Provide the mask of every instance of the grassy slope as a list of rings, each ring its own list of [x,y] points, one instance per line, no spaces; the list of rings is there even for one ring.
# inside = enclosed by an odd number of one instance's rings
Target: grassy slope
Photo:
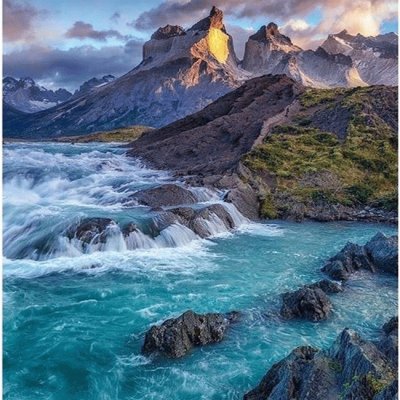
[[[381,207],[390,210],[397,209],[397,132],[379,116],[381,112],[376,110],[377,101],[381,107],[385,100],[379,98],[379,88],[358,88],[352,89],[307,90],[300,98],[301,109],[289,125],[275,127],[262,144],[244,157],[243,162],[255,175],[268,171],[274,174],[277,182],[276,187],[264,195],[261,212],[264,217],[275,218],[284,212],[285,205],[278,201],[278,194],[284,194],[295,201],[309,207],[315,204],[339,204],[358,207],[368,205]],[[351,111],[345,139],[340,141],[336,135],[313,127],[313,114],[322,109],[329,111],[338,106]],[[383,107],[393,107],[393,104],[384,104]]]
[[[133,141],[137,139],[143,134],[148,131],[154,129],[146,126],[137,125],[129,127],[116,129],[116,130],[96,132],[95,133],[78,136],[64,137],[57,139],[57,141],[68,142],[80,143],[97,142],[128,142]]]

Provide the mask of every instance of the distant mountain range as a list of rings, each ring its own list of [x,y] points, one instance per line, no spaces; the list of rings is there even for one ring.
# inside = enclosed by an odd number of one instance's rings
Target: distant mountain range
[[[303,50],[280,32],[276,24],[271,23],[263,27],[247,41],[244,58],[241,62],[235,54],[232,38],[225,28],[222,11],[213,7],[209,15],[186,30],[178,26],[168,25],[158,29],[144,45],[142,62],[122,77],[106,82],[95,82],[88,91],[82,84],[80,91],[61,104],[39,113],[13,117],[11,122],[4,118],[4,132],[7,137],[51,137],[80,134],[138,124],[160,127],[199,110],[252,77],[268,74],[285,74],[304,85],[318,88],[363,86],[376,84],[397,85],[397,62],[398,54],[397,35],[392,33],[375,37],[353,36],[344,31],[331,36],[316,50]]]

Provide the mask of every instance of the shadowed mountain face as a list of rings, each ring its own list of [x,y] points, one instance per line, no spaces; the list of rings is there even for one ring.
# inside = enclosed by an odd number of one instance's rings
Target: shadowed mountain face
[[[75,95],[64,103],[33,115],[21,115],[10,120],[4,118],[4,133],[5,137],[46,138],[75,135],[135,125],[161,127],[200,110],[215,100],[238,87],[248,79],[267,74],[285,74],[303,85],[320,88],[365,86],[376,84],[397,84],[397,34],[380,35],[376,37],[353,36],[345,32],[330,36],[318,50],[303,50],[280,32],[278,26],[271,22],[249,38],[243,61],[239,63],[234,51],[232,39],[225,28],[222,11],[213,7],[209,15],[185,31],[181,26],[169,25],[159,28],[143,46],[143,60],[138,66],[123,76],[114,80],[104,77],[100,80],[91,80]]]
[[[199,174],[221,174],[233,171],[237,166],[242,155],[250,150],[259,136],[265,121],[283,112],[304,89],[301,85],[284,75],[271,75],[252,79],[236,90],[224,96],[201,111],[160,129],[148,133],[132,144],[131,154],[142,157],[157,168],[172,169],[183,175]]]

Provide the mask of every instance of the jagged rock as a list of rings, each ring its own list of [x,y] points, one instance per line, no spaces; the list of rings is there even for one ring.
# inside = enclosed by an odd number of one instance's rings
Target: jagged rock
[[[391,366],[387,358],[372,342],[362,339],[357,333],[350,329],[345,329],[337,338],[331,348],[325,351],[305,346],[297,348],[288,356],[273,366],[262,379],[259,385],[244,396],[244,400],[317,400],[321,399],[334,400],[340,399],[357,400],[393,400],[397,398],[397,388],[396,369]]]
[[[377,344],[377,346],[383,354],[385,354],[392,364],[392,365],[397,371],[398,365],[398,316],[391,318],[391,320],[385,324],[384,323],[383,330],[384,334],[381,336],[383,336]]]
[[[213,6],[209,15],[209,16],[203,19],[194,25],[190,29],[190,31],[207,31],[211,28],[213,28],[221,30],[226,33],[226,30],[223,21],[223,12],[219,9],[217,7]]]
[[[128,236],[133,232],[137,232],[139,230],[138,226],[134,223],[129,223],[123,227],[121,231],[124,236]]]
[[[166,184],[157,187],[143,190],[136,193],[131,197],[136,200],[137,200],[140,204],[154,208],[175,206],[185,204],[195,204],[197,200],[193,193],[189,190],[175,184]]]
[[[398,275],[398,236],[393,236],[389,237],[379,231],[365,246],[365,248],[370,258],[376,269],[391,273],[391,274]]]
[[[315,283],[307,285],[305,286],[311,289],[320,288],[323,292],[328,293],[338,293],[343,291],[343,290],[342,286],[335,282],[330,281],[330,280],[325,279]]]
[[[351,274],[360,269],[366,269],[375,272],[375,266],[372,264],[364,247],[353,243],[347,243],[345,247],[336,255],[328,260],[327,264],[321,270],[333,279],[340,280],[347,280]]]
[[[292,399],[310,400],[325,399],[330,400],[337,399],[337,392],[334,387],[335,383],[335,375],[334,371],[330,366],[330,360],[324,355],[316,349],[308,346],[305,346],[294,349],[289,356],[272,366],[272,367],[263,378],[257,387],[244,395],[244,400],[294,400]]]
[[[107,238],[107,229],[109,226],[116,225],[115,221],[109,218],[86,218],[81,221],[77,226],[69,228],[66,235],[69,239],[76,238],[87,244],[92,244],[105,243]]]
[[[218,342],[222,340],[229,325],[238,318],[238,312],[231,312],[227,314],[212,313],[206,314],[198,314],[192,311],[187,311],[177,318],[167,320],[158,326],[153,326],[146,334],[142,351],[147,354],[157,352],[161,353],[172,358],[180,358],[189,352],[193,347]]]
[[[151,39],[160,40],[164,40],[172,37],[185,35],[186,33],[182,27],[175,25],[170,25],[168,24],[167,26],[161,27],[155,32],[152,34]]]
[[[332,278],[338,280],[347,280],[351,274],[361,269],[364,269],[373,272],[380,270],[398,275],[398,257],[397,236],[388,237],[382,233],[378,233],[364,246],[351,243],[347,243],[345,247],[336,255],[329,260],[321,270]]]
[[[288,319],[297,318],[304,318],[315,322],[326,319],[330,315],[332,308],[332,303],[323,290],[316,288],[304,287],[294,292],[287,292],[282,295],[283,302],[280,313],[283,317]]]

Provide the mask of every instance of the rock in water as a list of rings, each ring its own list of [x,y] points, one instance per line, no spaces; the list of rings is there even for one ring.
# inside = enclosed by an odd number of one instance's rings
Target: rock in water
[[[382,233],[378,233],[364,246],[351,243],[347,243],[345,247],[337,254],[329,260],[321,270],[332,278],[338,280],[345,280],[349,279],[350,275],[361,269],[368,270],[372,272],[383,271],[396,275],[398,274],[398,240],[397,236],[388,237]]]
[[[76,238],[87,244],[92,244],[105,243],[107,238],[107,228],[111,225],[116,225],[115,221],[109,218],[86,218],[81,221],[78,226],[73,227],[68,229],[67,236],[69,239]]]
[[[328,293],[338,293],[343,291],[343,288],[338,283],[325,279],[318,282],[311,284],[305,286],[311,289],[320,288],[323,292]]]
[[[391,273],[391,274],[398,275],[398,239],[397,235],[389,237],[379,231],[365,246],[365,248],[370,258],[376,269]]]
[[[218,342],[222,340],[229,325],[238,318],[238,312],[231,312],[225,315],[217,313],[202,314],[198,314],[192,311],[187,311],[177,318],[167,320],[158,326],[152,326],[150,330],[146,333],[144,344],[142,350],[145,354],[158,352],[172,358],[180,358],[190,351],[195,346],[204,345]]]
[[[157,187],[143,190],[136,193],[131,197],[137,200],[140,204],[155,208],[162,207],[174,206],[186,204],[195,204],[197,200],[193,193],[189,190],[177,185],[173,184],[166,184]]]
[[[372,342],[363,339],[354,331],[346,328],[337,338],[334,344],[326,351],[304,346],[295,349],[284,359],[272,366],[256,388],[245,394],[244,400],[318,400],[322,399],[331,400],[343,399],[360,400],[392,400],[397,399],[397,388],[396,369],[387,356]],[[396,321],[392,321],[389,325],[394,326]]]
[[[326,319],[330,315],[332,307],[332,303],[324,291],[317,287],[315,288],[311,288],[306,286],[294,292],[288,292],[283,294],[283,304],[280,312],[283,317],[288,319],[297,318],[304,318],[315,322]]]

